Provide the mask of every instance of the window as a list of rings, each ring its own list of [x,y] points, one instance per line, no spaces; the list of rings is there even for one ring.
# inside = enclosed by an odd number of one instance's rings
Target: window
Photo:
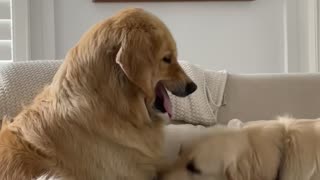
[[[7,60],[12,60],[12,29],[11,6],[11,0],[0,0],[0,61]]]

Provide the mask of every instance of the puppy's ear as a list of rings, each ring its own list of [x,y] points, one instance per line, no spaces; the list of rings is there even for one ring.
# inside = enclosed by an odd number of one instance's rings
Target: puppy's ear
[[[184,151],[184,149],[182,148],[184,148],[183,145],[184,144],[181,144],[179,150],[178,155],[181,156]]]
[[[235,166],[236,165],[230,165],[225,171],[225,175],[227,178],[227,180],[236,180],[237,176],[238,176],[237,174],[237,170]]]
[[[259,179],[258,177],[254,177],[254,175],[250,173],[252,173],[252,169],[249,162],[244,160],[237,161],[239,162],[235,162],[229,165],[225,171],[225,175],[227,178],[227,180],[240,180],[255,179]]]
[[[152,97],[153,93],[152,70],[153,66],[152,65],[152,61],[153,55],[151,39],[151,34],[140,29],[136,29],[126,33],[122,39],[121,46],[117,54],[116,59],[116,63],[119,64],[123,71],[131,82],[137,86],[144,92],[147,97]]]

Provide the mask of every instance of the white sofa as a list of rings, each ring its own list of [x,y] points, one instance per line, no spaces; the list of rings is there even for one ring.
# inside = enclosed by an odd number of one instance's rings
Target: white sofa
[[[218,113],[218,123],[225,124],[230,120],[236,118],[245,121],[249,121],[261,119],[268,120],[280,115],[291,115],[298,118],[316,118],[320,117],[320,74],[254,74],[250,75],[238,74],[229,74],[225,90],[223,104]],[[60,60],[53,60],[49,61],[34,61],[11,63],[0,63],[0,117],[7,115],[14,116],[21,108],[23,104],[27,104],[44,85],[49,83],[62,61]]]
[[[263,120],[274,119],[276,116],[288,114],[298,118],[316,118],[320,117],[320,74],[257,74],[253,75],[229,74],[225,88],[223,104],[219,109],[217,122],[221,124],[225,124],[230,120],[236,118],[244,121]],[[33,61],[18,63],[0,63],[0,118],[5,115],[14,116],[21,110],[22,104],[28,104],[44,85],[49,83],[62,61],[58,60],[50,61]],[[189,142],[201,135],[202,127],[187,125],[169,125],[166,129],[166,145],[165,150],[167,158],[173,161],[177,156],[181,143]]]

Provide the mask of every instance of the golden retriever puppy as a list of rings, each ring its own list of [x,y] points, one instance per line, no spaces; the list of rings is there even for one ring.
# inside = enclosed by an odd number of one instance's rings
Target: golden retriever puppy
[[[320,179],[320,169],[319,165],[320,159],[320,121],[316,120],[299,120],[281,119],[283,120],[264,121],[260,121],[244,124],[242,128],[224,128],[222,127],[210,129],[211,133],[205,135],[197,142],[183,150],[180,157],[174,165],[166,172],[162,176],[162,180],[233,180],[313,180]]]
[[[313,120],[306,120],[304,119],[291,121],[287,119],[280,119],[285,123],[287,131],[285,141],[284,143],[285,147],[282,159],[282,165],[279,172],[279,180],[319,180],[320,178],[320,123],[319,119]]]
[[[109,179],[114,180],[150,180],[155,176],[161,162],[163,139],[163,121],[158,113],[166,113],[171,114],[171,106],[166,89],[178,96],[187,96],[196,90],[196,86],[185,73],[177,62],[177,52],[175,42],[171,34],[163,22],[153,15],[141,9],[132,9],[122,11],[91,28],[67,54],[65,60],[54,77],[53,81],[35,98],[32,104],[28,106],[13,119],[15,120],[0,132],[0,180],[26,180],[49,174],[62,177],[60,179],[91,180]]]

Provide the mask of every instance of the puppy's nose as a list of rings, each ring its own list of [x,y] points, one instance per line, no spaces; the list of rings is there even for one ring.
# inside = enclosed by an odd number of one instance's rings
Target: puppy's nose
[[[187,95],[192,94],[195,90],[196,92],[197,86],[194,82],[191,82],[187,84],[185,88],[185,93],[186,91]]]

